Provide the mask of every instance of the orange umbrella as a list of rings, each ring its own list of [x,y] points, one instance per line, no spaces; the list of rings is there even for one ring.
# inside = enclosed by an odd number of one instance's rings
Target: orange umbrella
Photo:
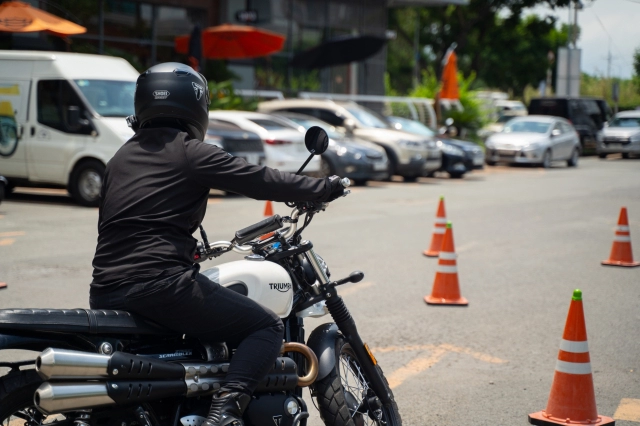
[[[57,35],[69,35],[85,33],[86,28],[31,6],[29,4],[18,1],[11,1],[0,4],[0,31],[11,32],[28,32],[47,31]]]
[[[285,39],[286,38],[282,35],[250,26],[242,26],[225,24],[220,26],[210,27],[202,31],[202,38],[203,56],[207,58],[216,59],[229,59],[252,58],[266,56],[282,50]],[[179,53],[187,54],[190,35],[184,35],[175,38],[175,50]]]
[[[450,51],[442,75],[442,87],[439,94],[440,99],[459,99],[459,91],[457,79],[457,57],[454,51]]]

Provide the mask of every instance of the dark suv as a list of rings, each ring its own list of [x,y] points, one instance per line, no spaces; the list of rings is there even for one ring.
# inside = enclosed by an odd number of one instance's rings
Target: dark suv
[[[580,97],[551,97],[531,99],[528,109],[529,115],[547,115],[565,118],[570,121],[580,136],[580,141],[582,146],[582,150],[595,148],[596,142],[600,136],[600,132],[611,115],[610,109],[604,100],[600,99]]]

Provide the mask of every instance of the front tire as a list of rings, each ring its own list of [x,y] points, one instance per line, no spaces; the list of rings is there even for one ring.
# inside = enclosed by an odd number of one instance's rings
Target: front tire
[[[543,158],[542,161],[540,165],[545,169],[549,169],[551,166],[551,152],[552,151],[548,150],[543,154]]]
[[[579,151],[576,147],[576,149],[574,149],[571,156],[569,160],[567,160],[567,166],[570,167],[576,167],[578,164],[579,155]]]
[[[382,377],[387,391],[391,398],[391,405],[378,408],[374,402],[365,403],[365,401],[373,401],[377,397],[369,385],[368,380],[360,368],[360,363],[350,345],[342,338],[337,338],[335,348],[336,364],[329,374],[324,378],[315,382],[312,386],[313,394],[317,399],[321,418],[326,426],[383,426],[401,426],[402,422],[396,402],[380,367],[375,366]],[[367,407],[365,408],[358,411],[358,407]]]
[[[77,165],[73,172],[70,180],[69,191],[75,200],[81,205],[89,207],[95,207],[99,206],[101,188],[105,170],[105,166],[100,162],[96,160],[88,160]]]

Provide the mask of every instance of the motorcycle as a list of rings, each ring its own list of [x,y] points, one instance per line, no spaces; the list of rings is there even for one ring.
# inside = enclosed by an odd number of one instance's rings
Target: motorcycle
[[[84,309],[0,309],[0,350],[13,349],[41,351],[35,360],[0,363],[9,372],[0,379],[0,420],[4,425],[17,421],[27,426],[51,425],[66,426],[201,426],[207,415],[212,395],[224,382],[234,351],[223,342],[207,342],[174,333],[128,312]],[[394,397],[373,353],[358,333],[356,324],[338,291],[340,285],[362,281],[364,273],[357,271],[344,278],[333,280],[326,262],[315,251],[312,242],[303,239],[302,234],[316,215],[326,210],[328,202],[287,203],[293,210],[289,217],[275,215],[236,232],[232,240],[209,243],[204,228],[200,228],[202,239],[197,245],[194,262],[199,263],[232,251],[246,255],[244,259],[218,265],[201,272],[212,280],[269,308],[281,317],[285,326],[285,338],[280,355],[253,395],[243,417],[246,426],[306,426],[309,414],[302,390],[308,386],[324,424],[349,426],[376,425],[401,426],[402,422]],[[298,172],[302,171],[314,155],[321,155],[328,146],[328,137],[320,127],[307,130],[305,145],[311,154]],[[330,315],[334,322],[320,325],[305,339],[304,318]],[[341,182],[347,188],[348,179]]]

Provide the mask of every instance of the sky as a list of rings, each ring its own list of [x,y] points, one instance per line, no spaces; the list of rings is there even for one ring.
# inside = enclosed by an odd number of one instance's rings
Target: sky
[[[584,9],[578,13],[578,24],[581,30],[578,47],[582,49],[582,71],[592,75],[607,76],[607,56],[610,48],[612,57],[611,66],[611,76],[628,79],[633,75],[633,54],[635,49],[640,47],[640,0],[581,0],[585,5]],[[537,7],[529,10],[525,14],[534,13],[541,16],[551,15],[558,17],[560,22],[567,23],[569,13],[568,8],[557,8],[553,10],[547,7]]]

